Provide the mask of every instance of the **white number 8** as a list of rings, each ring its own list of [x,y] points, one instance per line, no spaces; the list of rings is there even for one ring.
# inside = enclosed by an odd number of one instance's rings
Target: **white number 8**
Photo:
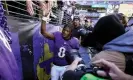
[[[61,58],[65,57],[65,55],[66,49],[64,47],[60,47],[58,54],[59,57]]]

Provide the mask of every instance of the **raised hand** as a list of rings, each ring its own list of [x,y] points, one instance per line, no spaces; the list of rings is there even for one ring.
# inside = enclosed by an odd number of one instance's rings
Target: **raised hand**
[[[32,16],[34,15],[33,3],[32,0],[26,0],[26,4],[28,13]]]
[[[44,2],[40,2],[40,6],[43,11],[43,16],[47,17],[48,16],[50,15],[51,10],[52,6],[50,1],[47,2],[49,3]]]

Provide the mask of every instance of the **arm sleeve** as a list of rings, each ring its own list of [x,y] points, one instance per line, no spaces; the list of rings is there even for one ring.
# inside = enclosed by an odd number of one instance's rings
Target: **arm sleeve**
[[[63,79],[61,80],[80,80],[80,79],[84,73],[83,71],[79,71],[77,72],[70,70],[68,71],[66,71],[63,76]]]

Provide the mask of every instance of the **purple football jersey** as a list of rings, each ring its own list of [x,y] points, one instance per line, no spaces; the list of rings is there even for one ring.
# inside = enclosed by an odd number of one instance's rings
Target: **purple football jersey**
[[[54,33],[55,39],[55,44],[54,57],[53,63],[59,66],[64,66],[68,64],[65,58],[65,55],[72,49],[79,49],[79,43],[78,39],[77,39],[74,37],[73,37],[69,40],[64,40],[62,36],[62,33],[60,32],[56,32]]]
[[[12,52],[11,48],[7,40],[6,39],[4,33],[3,35],[3,31],[1,27],[0,29],[0,80],[20,80],[20,75],[16,61],[13,53]]]

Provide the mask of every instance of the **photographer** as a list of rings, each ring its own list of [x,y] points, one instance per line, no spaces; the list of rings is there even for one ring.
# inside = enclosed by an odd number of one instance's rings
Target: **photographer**
[[[123,72],[114,64],[103,59],[93,62],[93,64],[103,64],[101,65],[105,67],[103,68],[108,68],[109,69],[109,73],[108,73],[110,76],[112,80],[133,80],[133,76],[128,75]],[[63,76],[63,80],[80,80],[81,76],[83,76],[83,74],[86,74],[81,72],[78,73],[74,71],[76,69],[79,62],[80,60],[81,62],[81,58],[76,58],[70,66],[69,65],[66,72],[65,72]],[[97,71],[97,74],[101,76],[106,76],[106,73],[103,71]]]

